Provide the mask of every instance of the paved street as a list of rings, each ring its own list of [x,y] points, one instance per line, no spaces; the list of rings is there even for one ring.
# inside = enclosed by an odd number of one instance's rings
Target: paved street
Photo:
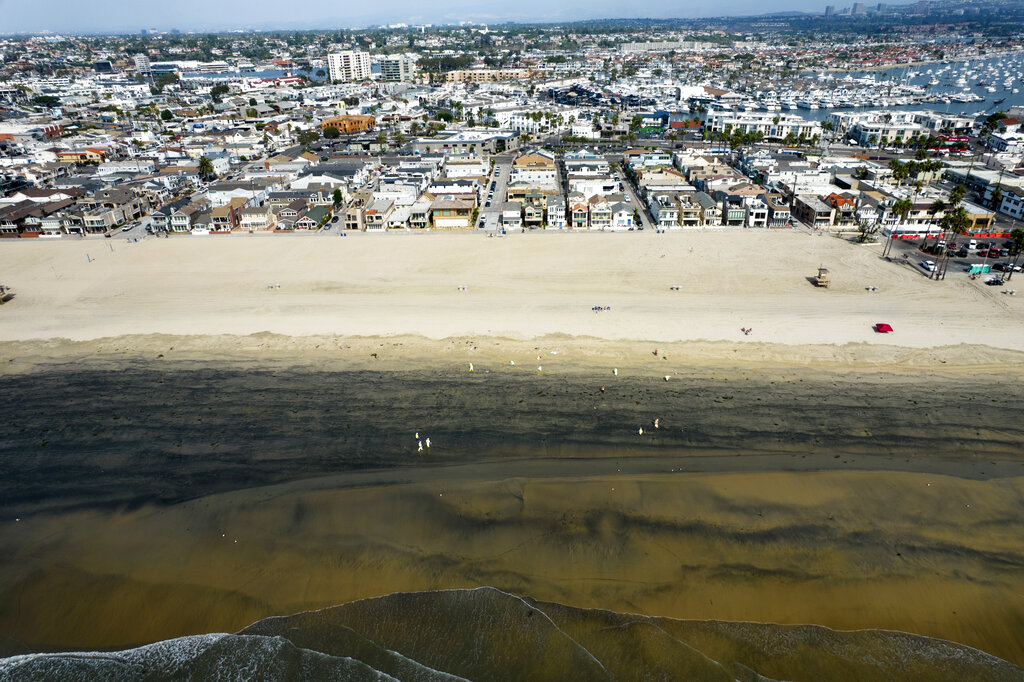
[[[495,165],[490,178],[483,194],[479,216],[476,227],[478,230],[482,224],[484,230],[500,230],[500,215],[501,203],[505,200],[506,192],[510,177],[512,160],[516,157],[516,152],[507,152],[495,156]],[[488,196],[491,196],[490,207],[486,206]],[[492,193],[491,189],[492,184],[496,185]]]
[[[622,170],[621,166],[616,169],[615,173],[624,190],[624,192],[629,198],[634,207],[640,215],[640,227],[647,229],[655,229],[655,224],[650,215],[646,205],[640,199]],[[610,158],[614,155],[606,155],[606,159],[610,162],[616,159]],[[617,157],[617,162],[621,165],[621,157]]]

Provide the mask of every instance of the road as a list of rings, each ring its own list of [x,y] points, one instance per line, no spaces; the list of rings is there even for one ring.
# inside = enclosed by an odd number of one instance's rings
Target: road
[[[516,157],[516,152],[508,152],[495,156],[495,165],[484,191],[484,196],[476,228],[481,229],[497,231],[500,227],[501,204],[505,201],[507,188],[510,178],[512,160]],[[490,200],[490,207],[486,206],[488,196],[493,196]],[[490,190],[492,183],[496,185],[493,194]]]
[[[656,229],[656,226],[650,215],[647,205],[641,200],[621,168],[617,168],[614,172],[617,176],[624,189],[624,193],[628,196],[634,208],[640,217],[640,227],[644,229]]]

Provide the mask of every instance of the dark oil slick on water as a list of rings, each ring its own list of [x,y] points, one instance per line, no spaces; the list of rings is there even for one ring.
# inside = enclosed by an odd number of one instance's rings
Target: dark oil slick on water
[[[667,383],[640,377],[615,380],[590,375],[526,376],[507,373],[437,375],[412,372],[358,372],[163,370],[145,368],[120,371],[69,371],[2,377],[0,384],[7,402],[0,430],[0,510],[40,505],[171,503],[218,492],[350,470],[510,458],[580,457],[604,450],[637,454],[809,455],[930,458],[1020,455],[1024,434],[1024,389],[978,381],[930,378],[908,383],[877,374],[820,381],[798,374],[779,380],[736,376],[726,380],[699,375]],[[415,432],[431,437],[434,447],[422,455],[416,452]],[[637,438],[638,428],[646,428],[646,438]],[[650,428],[657,417],[662,428]]]
[[[0,660],[0,679],[206,679],[215,671],[228,679],[397,679],[1024,680],[1024,610],[1010,596],[1024,587],[1024,535],[1019,480],[1024,474],[1024,388],[997,375],[841,373],[696,369],[671,380],[586,373],[545,374],[478,367],[476,372],[247,370],[137,364],[118,371],[68,367],[0,377],[5,406],[0,434],[0,655],[26,655]],[[918,585],[966,587],[942,619],[917,630],[971,645],[893,632],[900,606],[857,605],[859,585],[870,602]],[[820,601],[841,595],[862,616],[836,622],[878,629],[846,633],[823,627],[724,622],[754,620],[798,622]],[[266,549],[235,560],[216,544],[226,517],[252,526],[237,538]],[[200,635],[209,631],[235,631],[264,616],[325,607],[355,598],[411,588],[429,591],[358,601],[323,611],[260,621],[233,635]],[[159,565],[180,546],[184,555],[208,552],[212,558],[203,572],[184,562],[178,584]],[[83,559],[81,529],[93,526],[110,545],[108,557]],[[347,571],[351,579],[285,596],[266,591]],[[110,616],[151,601],[159,594],[160,617],[133,613],[119,629]],[[736,483],[746,473],[793,488],[794,499],[758,491],[758,479]],[[38,655],[32,652],[126,647],[169,640],[116,654]],[[62,615],[43,611],[69,597]],[[380,585],[358,582],[374,572],[383,575]],[[503,589],[437,590],[490,584]],[[627,615],[659,611],[676,619]],[[432,447],[418,453],[416,433]],[[166,531],[188,525],[193,536]],[[610,610],[580,610],[555,601]]]

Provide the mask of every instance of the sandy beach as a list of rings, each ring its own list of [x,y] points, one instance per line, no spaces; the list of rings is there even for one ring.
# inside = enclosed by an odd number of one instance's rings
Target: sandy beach
[[[0,273],[18,296],[0,309],[0,386],[10,401],[0,445],[0,654],[58,648],[120,647],[199,632],[239,630],[255,620],[400,591],[490,586],[542,600],[671,618],[818,624],[841,629],[886,628],[948,639],[1024,664],[1024,556],[1021,552],[1024,467],[1024,302],[957,273],[933,283],[912,267],[878,260],[878,248],[807,234],[702,233],[674,235],[453,235],[159,239],[131,245],[122,242],[0,243]],[[820,263],[832,270],[833,287],[819,291],[808,282]],[[414,434],[429,431],[436,446],[421,455]],[[885,321],[897,331],[878,336],[871,324]]]
[[[0,243],[0,273],[18,297],[3,309],[0,340],[65,338],[83,340],[141,334],[244,335],[267,332],[284,335],[384,336],[416,335],[434,339],[487,336],[524,340],[554,334],[610,340],[731,341],[801,345],[866,343],[918,348],[966,344],[1024,351],[1024,296],[1011,297],[953,271],[944,282],[929,281],[918,268],[879,260],[880,246],[855,246],[835,238],[797,233],[713,233],[679,234],[527,234],[498,238],[453,234],[328,237],[183,237],[128,244],[122,240]],[[818,290],[807,281],[821,264],[832,270],[832,288]],[[872,331],[874,322],[891,323],[896,333],[883,336]],[[594,313],[593,306],[611,306],[608,312]]]

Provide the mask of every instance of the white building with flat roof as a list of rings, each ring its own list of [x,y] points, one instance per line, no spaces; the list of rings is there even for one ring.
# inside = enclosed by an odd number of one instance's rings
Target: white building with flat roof
[[[383,58],[380,63],[381,73],[382,80],[389,82],[410,82],[414,79],[416,72],[416,61],[405,54]]]
[[[369,53],[358,51],[345,51],[328,55],[328,68],[330,80],[336,82],[345,82],[369,79],[371,72]]]

